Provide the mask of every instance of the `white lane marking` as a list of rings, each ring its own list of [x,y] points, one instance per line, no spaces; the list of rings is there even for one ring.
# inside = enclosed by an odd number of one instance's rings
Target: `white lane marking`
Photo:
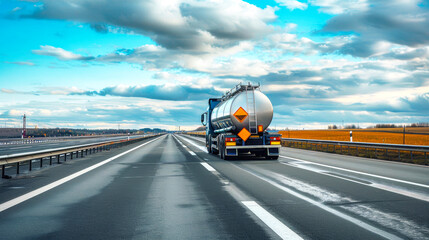
[[[254,201],[240,201],[251,211],[263,222],[279,236],[283,239],[298,240],[302,240],[302,238],[285,225],[271,214]],[[215,174],[216,176],[220,177],[217,171],[210,165],[208,163],[202,162],[201,164],[209,171]],[[198,145],[192,141],[183,137],[179,137],[184,140],[203,151],[203,152],[207,152],[206,148]],[[225,182],[229,184],[229,180]],[[221,179],[224,183],[225,180]],[[204,141],[199,141],[202,142]]]
[[[313,171],[315,172],[337,178],[364,185],[369,186],[383,190],[389,191],[395,193],[414,198],[425,201],[429,201],[429,197],[416,193],[388,186],[387,185],[374,183],[368,184],[337,176],[330,174],[317,171]],[[321,166],[336,169],[369,176],[390,180],[399,182],[406,183],[418,186],[429,188],[429,186],[427,185],[411,182],[406,181],[382,176],[366,173],[353,170],[346,169],[313,162],[295,158],[292,157],[280,156],[281,157],[304,162],[307,163]],[[206,152],[207,152],[206,148],[196,145],[194,142],[183,137],[180,137],[184,140],[201,149]],[[311,169],[301,167],[296,165],[288,164],[289,165],[312,171]],[[284,164],[288,163],[280,162]]]
[[[196,156],[196,154],[185,146],[182,142],[173,135],[174,138],[180,143],[182,147],[186,149],[191,155]]]
[[[361,179],[357,177],[354,177],[358,180],[354,180],[346,177],[339,176],[334,173],[331,174],[331,172],[323,171],[319,169],[315,169],[312,167],[302,166],[296,163],[289,163],[281,162],[281,163],[289,166],[294,167],[324,175],[340,179],[367,186],[391,192],[420,200],[429,202],[429,197],[421,194],[410,191],[405,189],[401,189],[396,187],[392,187],[384,184],[375,183],[371,182],[366,179]],[[369,183],[361,182],[365,181]],[[358,181],[361,180],[363,181]]]
[[[250,210],[260,219],[279,236],[283,239],[294,240],[302,240],[302,238],[297,234],[267,211],[257,203],[254,201],[242,201],[243,205],[244,205]]]
[[[337,216],[354,224],[374,233],[388,239],[401,239],[399,237],[370,225],[360,220],[350,216],[330,207],[303,195],[291,189],[281,185],[261,175],[235,165],[232,165],[270,184],[275,187],[294,196],[312,204],[328,212]]]
[[[206,147],[200,146],[195,143],[194,142],[183,137],[179,137],[182,139],[186,141],[194,146],[198,148],[204,152],[207,152],[207,148]]]
[[[210,165],[208,163],[202,162],[201,165],[205,167],[208,171],[212,172],[216,172],[216,170]]]
[[[267,176],[272,179],[285,186],[290,187],[302,193],[308,194],[324,204],[334,204],[337,206],[369,220],[373,222],[376,222],[384,227],[396,230],[407,236],[411,239],[424,239],[429,230],[423,226],[395,212],[381,211],[373,207],[369,204],[355,204],[360,201],[357,200],[313,184],[313,183],[302,181],[284,176],[278,173],[262,169],[260,170],[263,176]]]
[[[378,175],[362,172],[353,170],[337,167],[332,166],[318,163],[313,162],[305,160],[295,158],[291,157],[281,156],[280,154],[280,157],[308,163],[321,166],[339,170],[350,172],[363,175],[379,178],[392,181],[408,184],[422,187],[427,188],[429,188],[429,185],[422,184],[393,178]]]
[[[205,143],[205,140],[200,139],[202,138],[187,135],[188,137],[200,142]]]
[[[32,146],[23,146],[21,147],[16,147],[10,148],[10,150],[19,149],[32,148]]]
[[[0,205],[0,212],[19,204],[23,202],[39,195],[45,192],[63,184],[67,182],[84,174],[93,170],[114,160],[124,155],[137,149],[154,141],[159,139],[159,137],[149,141],[131,149],[112,157],[92,166],[75,173],[49,184],[18,197],[1,204]]]

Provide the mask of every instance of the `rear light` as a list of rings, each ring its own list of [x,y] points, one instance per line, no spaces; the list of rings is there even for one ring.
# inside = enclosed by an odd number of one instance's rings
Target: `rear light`
[[[258,132],[263,132],[263,125],[258,125]]]
[[[235,142],[236,140],[236,138],[225,138],[225,142]]]
[[[270,144],[273,145],[281,145],[281,137],[277,136],[278,137],[270,137]]]

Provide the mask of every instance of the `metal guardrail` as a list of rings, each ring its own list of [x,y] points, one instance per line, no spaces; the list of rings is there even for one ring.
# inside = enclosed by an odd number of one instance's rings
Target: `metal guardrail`
[[[356,142],[335,141],[323,140],[298,139],[288,138],[282,138],[282,145],[284,146],[304,149],[321,151],[365,157],[412,163],[427,165],[429,165],[428,158],[429,146],[419,145],[411,145],[389,144],[376,143]]]
[[[89,154],[105,150],[109,150],[112,148],[118,147],[136,142],[145,139],[157,136],[159,135],[149,135],[141,137],[138,138],[126,139],[111,141],[113,140],[107,141],[80,145],[60,148],[42,150],[38,151],[22,153],[5,155],[0,156],[0,165],[2,169],[2,178],[11,178],[5,174],[5,169],[7,165],[16,164],[16,174],[19,174],[20,168],[21,163],[28,161],[28,167],[29,171],[32,171],[32,160],[40,159],[40,168],[42,168],[44,159],[49,157],[49,165],[52,165],[53,161],[53,158],[56,158],[57,163],[61,163],[60,162],[62,156],[63,162],[67,161],[68,154],[72,160],[74,156],[79,159],[79,153],[81,158]]]
[[[80,139],[92,139],[100,137],[132,137],[139,136],[139,135],[117,134],[107,134],[103,135],[99,135],[81,136],[71,136],[49,137],[44,137],[24,138],[25,139],[17,138],[4,138],[0,139],[0,145],[21,144],[41,143],[48,142],[53,142],[64,141]]]
[[[355,156],[380,159],[394,161],[419,164],[425,165],[429,165],[429,161],[428,157],[429,153],[429,146],[419,145],[384,144],[380,143],[354,142],[337,141],[304,139],[282,138],[282,146],[291,147],[309,150],[324,151],[324,152]],[[204,137],[203,132],[189,132],[185,134],[200,137]]]

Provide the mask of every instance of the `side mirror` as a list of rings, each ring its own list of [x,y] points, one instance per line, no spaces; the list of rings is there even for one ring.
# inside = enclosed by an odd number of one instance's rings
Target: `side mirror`
[[[207,112],[206,112],[202,114],[201,117],[201,122],[203,126],[206,126],[207,122],[206,124]]]

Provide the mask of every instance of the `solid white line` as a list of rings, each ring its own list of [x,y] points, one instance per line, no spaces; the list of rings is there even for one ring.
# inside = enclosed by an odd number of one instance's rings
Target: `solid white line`
[[[191,155],[196,156],[196,154],[185,146],[182,142],[173,135],[172,135],[181,145],[183,148],[187,149],[187,150]]]
[[[216,172],[216,170],[210,165],[208,163],[202,162],[201,165],[205,167],[208,171],[212,172]]]
[[[84,174],[93,170],[114,160],[124,155],[137,149],[154,141],[159,139],[159,137],[149,141],[131,149],[112,157],[92,166],[75,173],[42,187],[21,196],[1,204],[0,205],[0,212],[19,204],[34,197],[63,184],[67,182]]]
[[[422,184],[393,178],[378,175],[362,172],[353,170],[337,167],[332,166],[318,163],[313,162],[305,160],[295,158],[291,157],[281,156],[279,157],[290,159],[304,162],[312,164],[330,168],[340,170],[354,173],[369,176],[379,178],[387,180],[394,181],[407,184],[418,186],[426,188],[429,188],[429,185]]]
[[[277,183],[265,177],[242,168],[238,166],[234,165],[236,167],[243,170],[260,179],[270,184],[279,189],[292,195],[318,207],[328,212],[337,216],[354,224],[374,233],[388,239],[401,239],[396,236],[381,229],[379,229],[349,215],[343,213],[335,209],[325,205],[322,203],[314,200],[299,193],[294,191],[291,189]]]
[[[180,137],[181,139],[186,141],[194,146],[198,148],[204,152],[207,152],[207,148],[202,146],[197,145],[197,144],[192,141],[187,139],[188,138],[182,137]]]
[[[402,195],[409,197],[415,198],[420,200],[429,202],[429,197],[421,194],[388,186],[383,184],[379,184],[371,182],[367,183],[351,179],[348,178],[335,175],[330,172],[322,171],[315,170],[307,168],[295,163],[290,163],[280,162],[283,164],[293,167],[313,172],[323,175],[340,179],[367,186],[387,191]],[[367,181],[369,181],[365,179],[361,180]]]
[[[188,137],[193,139],[194,140],[204,143],[205,143],[205,140],[202,139],[198,137],[190,136],[188,134]]]
[[[283,239],[294,240],[302,240],[302,238],[297,234],[267,211],[257,203],[254,201],[242,201],[243,204],[250,210],[260,219],[279,236]]]

